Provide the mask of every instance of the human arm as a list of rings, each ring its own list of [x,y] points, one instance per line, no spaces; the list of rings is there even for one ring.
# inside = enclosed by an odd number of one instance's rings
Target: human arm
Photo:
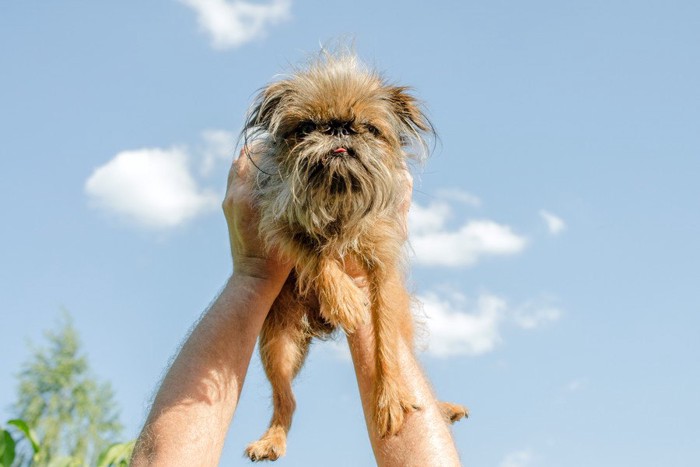
[[[355,370],[369,437],[378,467],[417,467],[438,466],[443,467],[460,465],[457,451],[448,426],[437,404],[436,399],[428,382],[408,344],[402,340],[396,350],[401,370],[401,376],[412,399],[420,406],[420,410],[410,413],[407,417],[404,425],[397,435],[384,438],[378,436],[374,419],[374,400],[372,392],[375,373],[374,340],[371,326],[365,324],[347,337]],[[408,297],[399,282],[395,281],[387,285],[396,299],[394,304],[407,310],[410,305]]]
[[[451,433],[430,386],[414,354],[410,343],[400,339],[398,348],[394,349],[399,363],[401,378],[410,396],[410,400],[415,401],[421,409],[408,414],[404,425],[396,436],[383,438],[378,435],[374,418],[375,401],[373,391],[376,369],[374,335],[371,325],[363,325],[347,337],[355,370],[369,436],[377,463],[380,467],[437,466],[459,466],[460,462]],[[406,319],[411,319],[411,299],[404,286],[402,277],[398,271],[383,285],[391,298],[387,301]],[[346,271],[354,280],[357,286],[369,294],[368,283],[365,271],[351,259],[346,262]],[[410,205],[412,186],[412,178],[407,174],[406,194],[402,206],[407,237],[407,218]]]
[[[228,225],[234,266],[234,271],[220,294],[189,335],[159,388],[144,427],[137,441],[131,465],[135,466],[158,465],[218,465],[219,459],[230,421],[235,411],[254,346],[265,318],[287,277],[291,266],[274,256],[266,256],[258,237],[255,210],[247,183],[250,177],[248,160],[242,156],[232,166],[223,207]]]

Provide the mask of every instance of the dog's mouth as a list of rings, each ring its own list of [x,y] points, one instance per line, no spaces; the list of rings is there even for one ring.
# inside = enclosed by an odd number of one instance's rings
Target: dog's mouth
[[[341,159],[350,157],[355,158],[355,151],[351,148],[340,146],[328,152],[327,159]]]

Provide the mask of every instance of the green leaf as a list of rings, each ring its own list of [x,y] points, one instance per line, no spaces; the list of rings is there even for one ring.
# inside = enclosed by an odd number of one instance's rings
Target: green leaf
[[[116,443],[110,446],[99,455],[97,467],[104,467],[128,465],[131,455],[135,445],[135,440],[127,443]]]
[[[24,420],[18,419],[13,419],[7,422],[8,425],[12,425],[21,431],[24,435],[31,443],[33,450],[35,454],[39,451],[40,447],[37,438],[36,433],[29,426]]]
[[[0,466],[5,467],[10,467],[15,458],[15,441],[7,430],[2,430],[1,435],[0,445],[2,448],[0,451],[1,452],[0,459]]]
[[[63,456],[54,458],[49,461],[48,467],[79,467],[84,465],[81,460],[71,456]]]

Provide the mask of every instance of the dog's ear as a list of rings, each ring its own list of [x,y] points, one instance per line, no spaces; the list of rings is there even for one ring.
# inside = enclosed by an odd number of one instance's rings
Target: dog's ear
[[[284,105],[285,97],[291,93],[291,89],[289,85],[286,81],[278,81],[267,86],[259,92],[245,122],[244,131],[254,132],[264,132],[273,135],[276,133],[281,122],[278,110]]]
[[[388,89],[389,100],[404,129],[411,134],[421,133],[433,133],[433,127],[424,112],[422,111],[418,102],[409,92],[410,88],[403,86],[390,86]]]

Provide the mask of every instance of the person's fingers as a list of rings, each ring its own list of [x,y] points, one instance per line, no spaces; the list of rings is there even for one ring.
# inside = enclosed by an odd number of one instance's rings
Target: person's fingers
[[[370,286],[365,267],[362,264],[354,255],[349,255],[343,259],[344,269],[346,274],[350,277],[356,286],[369,297]]]
[[[407,170],[405,175],[406,179],[406,188],[409,195],[412,191],[413,187],[413,177],[411,173]]]
[[[234,189],[238,190],[243,187],[243,186],[249,178],[250,170],[250,162],[247,148],[243,148],[237,158],[233,160],[229,172],[227,182],[226,196],[230,196],[233,192]]]
[[[238,157],[233,159],[228,173],[227,182],[227,195],[230,190],[233,184],[234,179],[237,177],[238,172],[240,168],[240,162],[244,157],[244,149],[242,149]]]
[[[404,214],[407,214],[410,208],[412,196],[413,184],[413,178],[409,171],[405,171],[404,191],[404,198],[401,205],[401,208]]]
[[[235,175],[240,178],[244,177],[247,173],[249,165],[250,159],[250,147],[244,147],[240,152],[238,157],[233,161],[233,167],[235,170]]]
[[[234,210],[237,209],[234,205],[238,205],[247,198],[247,187],[246,182],[248,170],[247,167],[247,157],[245,153],[246,149],[244,148],[239,155],[239,157],[233,160],[228,174],[226,190],[222,205],[227,218],[232,218]]]
[[[353,255],[349,255],[342,259],[345,272],[352,277],[360,277],[366,275],[365,269],[360,261]]]
[[[236,166],[237,170],[237,176],[242,179],[247,178],[250,170],[250,159],[251,155],[250,152],[250,148],[246,148],[242,149],[240,156],[234,161],[234,165]]]
[[[411,205],[413,185],[413,177],[407,169],[405,172],[404,189],[404,198],[400,206],[400,212],[402,217],[404,234],[407,238],[409,229],[408,225],[409,213]]]

